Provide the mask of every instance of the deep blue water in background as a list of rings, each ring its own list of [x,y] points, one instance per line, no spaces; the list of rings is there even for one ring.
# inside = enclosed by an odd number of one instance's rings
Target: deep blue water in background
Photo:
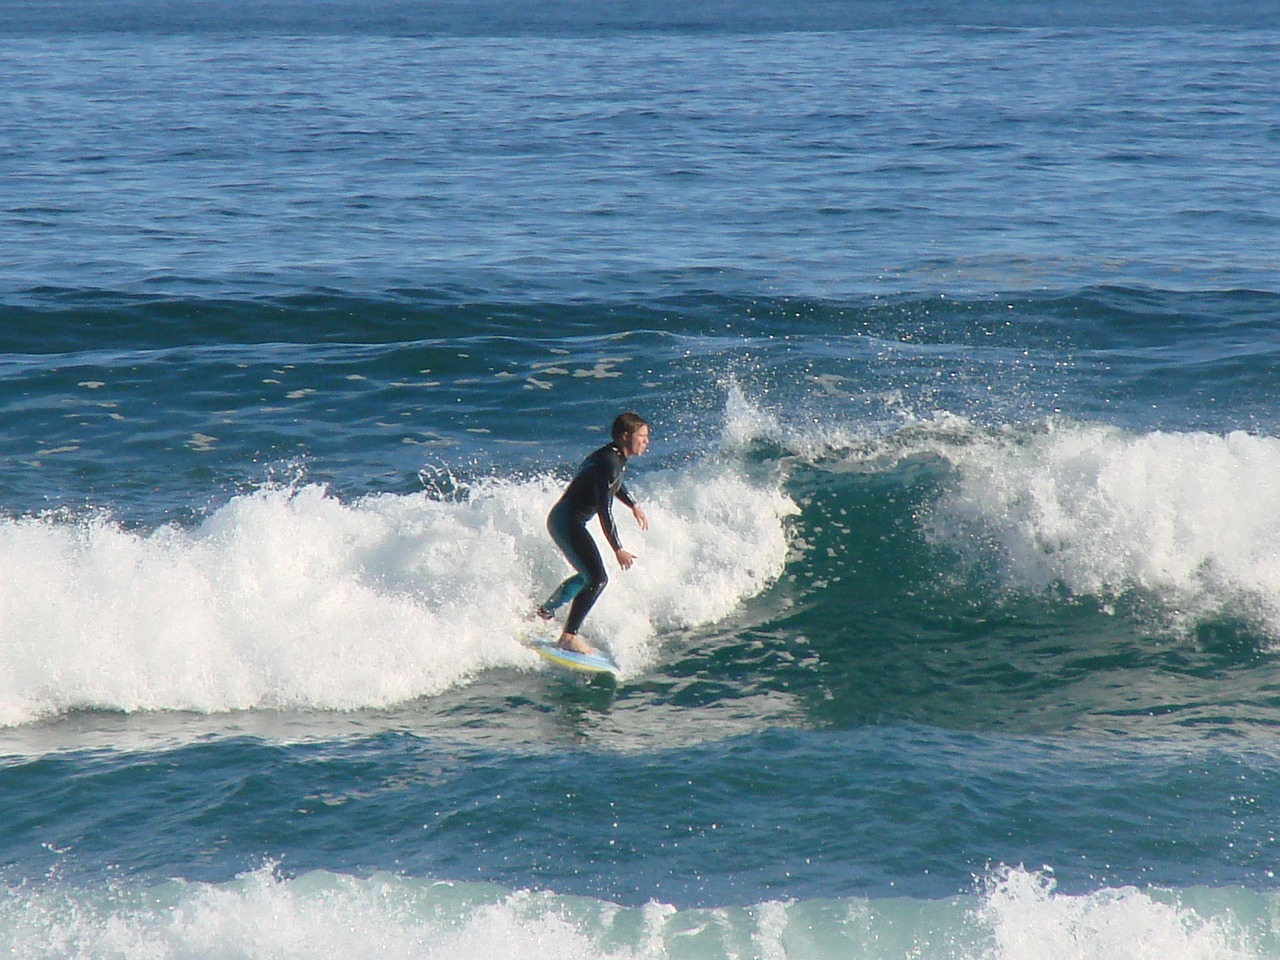
[[[795,3],[630,4],[65,2],[36,6],[0,1],[0,944],[27,957],[481,956],[582,957],[1263,957],[1276,955],[1280,704],[1280,282],[1280,29],[1272,4]],[[563,483],[622,408],[647,415],[656,441],[627,479],[654,521],[646,534],[619,518],[638,564],[613,578],[586,631],[623,665],[615,686],[552,672],[526,648],[529,611],[566,572],[542,522]]]

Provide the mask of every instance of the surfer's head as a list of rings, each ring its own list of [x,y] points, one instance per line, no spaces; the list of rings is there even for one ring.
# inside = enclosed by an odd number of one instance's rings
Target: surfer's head
[[[650,429],[649,424],[638,414],[631,412],[625,412],[616,417],[612,425],[611,435],[614,444],[628,457],[643,454],[649,445]]]

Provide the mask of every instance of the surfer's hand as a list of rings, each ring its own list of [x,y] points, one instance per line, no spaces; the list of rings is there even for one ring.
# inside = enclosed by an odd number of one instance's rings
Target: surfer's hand
[[[616,557],[619,564],[623,570],[629,570],[634,562],[635,556],[625,549],[621,549],[616,552]]]
[[[646,513],[638,504],[631,508],[637,522],[642,530],[648,530],[649,526],[649,521]]]

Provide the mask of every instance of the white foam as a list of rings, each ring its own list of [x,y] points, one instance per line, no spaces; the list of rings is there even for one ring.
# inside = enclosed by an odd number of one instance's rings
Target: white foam
[[[730,380],[723,384],[726,392],[723,424],[719,444],[724,451],[736,453],[755,443],[773,444],[802,459],[817,461],[835,452],[845,452],[857,446],[866,431],[814,418],[798,423],[780,417],[760,403],[748,397],[738,381]]]
[[[645,505],[651,524],[648,532],[640,532],[627,510],[619,509],[616,517],[625,545],[640,557],[629,572],[611,572],[611,584],[591,614],[590,628],[609,638],[612,650],[623,668],[650,660],[657,632],[712,622],[730,614],[744,598],[756,595],[783,572],[789,545],[784,521],[799,509],[780,489],[755,486],[738,477],[730,468],[707,465],[688,473],[651,475],[645,479]],[[561,569],[564,563],[555,555],[553,565]]]
[[[829,960],[915,957],[919,960],[1245,960],[1274,955],[1276,895],[1241,891],[1144,891],[1133,888],[1106,888],[1072,897],[1055,891],[1052,877],[1019,869],[1000,871],[982,895],[927,901],[905,899],[766,902],[752,906],[680,910],[658,902],[628,909],[605,901],[534,892],[513,892],[489,885],[442,883],[382,874],[367,878],[319,872],[282,880],[266,867],[224,884],[173,882],[156,887],[61,888],[57,884],[0,889],[0,949],[12,956],[109,960],[191,960],[211,958],[338,960],[487,960],[495,956],[561,960],[761,957]]]
[[[992,943],[987,955],[1007,960],[1234,960],[1263,956],[1249,945],[1248,938],[1231,912],[1205,915],[1181,903],[1169,892],[1139,890],[1134,887],[1110,888],[1086,895],[1068,896],[1055,892],[1055,881],[1047,874],[1018,869],[1001,871],[976,914],[981,926],[989,929]]]
[[[194,529],[169,526],[141,533],[106,518],[27,517],[0,521],[0,723],[11,725],[77,708],[214,712],[260,708],[348,709],[383,706],[441,692],[495,666],[535,669],[542,663],[517,641],[529,612],[570,569],[545,533],[545,517],[563,482],[539,479],[480,483],[465,497],[446,501],[423,495],[377,495],[347,504],[318,486],[264,490],[236,497]],[[720,618],[779,574],[787,546],[783,519],[794,508],[781,491],[755,488],[727,467],[706,467],[640,481],[653,529],[641,535],[625,510],[618,518],[628,545],[642,558],[629,573],[618,573],[588,623],[588,635],[607,641],[624,669],[634,673],[654,661],[659,631]]]
[[[1280,637],[1280,440],[1241,433],[1136,433],[1101,425],[1048,423],[1041,429],[982,434],[973,430],[967,443],[936,448],[956,467],[956,484],[935,510],[932,528],[941,540],[964,551],[995,549],[1014,585],[1034,590],[1060,584],[1076,594],[1113,598],[1134,589],[1155,593],[1192,620],[1246,609]]]
[[[105,896],[57,890],[31,896],[22,904],[12,891],[0,911],[10,955],[105,960],[204,960],[208,958],[293,958],[349,960],[461,960],[502,956],[571,960],[601,956],[572,924],[553,911],[527,906],[528,895],[507,895],[476,885],[455,890],[451,884],[414,883],[383,875],[367,880],[322,873],[311,874],[294,881],[278,881],[265,869],[225,885],[173,883],[152,891],[111,891]]]

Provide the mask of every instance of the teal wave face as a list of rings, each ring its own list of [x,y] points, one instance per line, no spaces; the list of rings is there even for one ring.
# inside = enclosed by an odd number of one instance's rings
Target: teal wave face
[[[795,552],[784,578],[761,603],[769,612],[755,620],[735,621],[702,642],[693,655],[707,658],[696,673],[714,686],[720,668],[741,679],[744,689],[797,696],[806,722],[841,727],[889,721],[1043,734],[1188,738],[1269,736],[1276,724],[1267,667],[1276,655],[1277,629],[1270,554],[1277,504],[1258,480],[1271,472],[1280,449],[1266,438],[1131,433],[1086,426],[1008,435],[973,429],[959,441],[951,424],[943,433],[916,434],[904,456],[900,436],[872,445],[885,460],[861,447],[793,468],[787,488],[802,508],[794,522]],[[1235,497],[1240,487],[1260,491],[1246,503]]]

